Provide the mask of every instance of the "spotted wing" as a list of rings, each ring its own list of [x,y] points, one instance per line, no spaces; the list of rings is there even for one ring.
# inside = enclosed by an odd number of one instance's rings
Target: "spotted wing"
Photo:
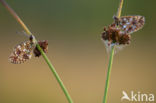
[[[145,18],[142,16],[123,16],[119,18],[115,17],[114,18],[116,23],[121,30],[125,33],[131,34],[132,33],[137,31],[143,27],[145,23]]]
[[[9,58],[10,62],[15,64],[19,64],[24,62],[32,57],[32,52],[34,47],[30,41],[25,41],[27,42],[24,42],[18,45],[14,48],[12,53],[11,54]]]

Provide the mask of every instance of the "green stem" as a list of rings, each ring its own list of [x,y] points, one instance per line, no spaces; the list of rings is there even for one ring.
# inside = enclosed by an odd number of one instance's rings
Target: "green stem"
[[[38,43],[37,45],[36,45],[39,50],[41,53],[46,62],[53,73],[55,77],[62,89],[69,102],[69,103],[73,103],[73,102],[68,92],[63,83],[58,74],[53,66],[50,62],[48,58],[44,52],[39,45]]]
[[[103,103],[107,103],[107,94],[109,86],[110,75],[113,62],[114,52],[115,47],[113,46],[111,50],[111,54],[110,55],[108,68],[107,73],[106,81],[105,85],[105,89],[104,94]]]
[[[107,103],[107,97],[109,85],[110,78],[111,70],[112,67],[114,54],[115,47],[114,45],[111,49],[111,54],[110,54],[108,67],[106,79],[105,86],[104,96],[103,99],[103,103]],[[117,17],[120,18],[123,5],[123,1],[125,0],[120,0],[119,9],[118,7]]]
[[[42,49],[39,44],[36,44],[36,45],[38,49],[41,53],[44,59],[48,65],[55,77],[60,86],[64,93],[69,103],[73,103],[73,102],[68,92],[59,76],[52,64]],[[25,24],[24,23],[16,13],[7,3],[5,0],[0,0],[0,1],[2,4],[9,12],[17,21],[23,28],[26,32],[28,35],[32,35],[32,34]],[[35,41],[37,41],[36,38]]]
[[[118,7],[117,17],[120,18],[122,10],[124,0],[120,0],[119,9]]]

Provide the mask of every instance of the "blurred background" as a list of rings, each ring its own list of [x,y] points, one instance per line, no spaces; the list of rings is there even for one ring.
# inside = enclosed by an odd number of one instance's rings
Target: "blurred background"
[[[103,27],[108,25],[113,22],[112,16],[116,14],[119,3],[119,0],[6,0],[17,13],[25,23],[38,40],[48,40],[49,44],[49,50],[47,55],[56,69],[73,99],[75,103],[101,103],[103,98],[105,82],[109,56],[103,43],[100,38],[103,31]],[[13,49],[13,47],[22,42],[28,40],[28,38],[22,34],[16,33],[24,30],[0,3],[0,5],[0,58],[0,103],[68,103],[54,76],[45,62],[42,57],[38,58],[34,57],[23,64],[11,64],[8,60],[8,58]],[[111,75],[110,86],[108,94],[108,103],[121,103],[122,92],[123,90],[130,94],[130,91],[145,93],[152,93],[156,95],[156,80],[155,82],[156,74],[156,48],[155,44],[156,38],[155,32],[156,20],[156,15],[154,11],[156,8],[156,0],[125,0],[122,15],[143,15],[146,19],[146,23],[143,29],[133,34],[131,44],[115,55]],[[124,101],[124,103],[130,103],[125,101]]]

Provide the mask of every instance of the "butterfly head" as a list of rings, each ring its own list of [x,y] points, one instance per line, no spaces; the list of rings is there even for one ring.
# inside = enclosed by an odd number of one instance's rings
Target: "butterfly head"
[[[36,44],[36,40],[34,35],[30,35],[29,39],[32,44]]]

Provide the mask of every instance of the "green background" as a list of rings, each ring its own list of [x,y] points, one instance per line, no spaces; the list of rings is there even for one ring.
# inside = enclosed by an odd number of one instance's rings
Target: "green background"
[[[113,22],[112,16],[116,14],[119,2],[119,0],[6,0],[17,13],[29,28],[35,35],[38,40],[48,40],[49,44],[49,50],[47,55],[52,62],[72,97],[75,103],[101,103],[103,98],[106,73],[108,62],[108,54],[103,43],[100,38],[103,31],[103,27],[108,25]],[[33,57],[32,59],[22,64],[12,64],[8,62],[8,58],[14,46],[24,41],[28,40],[28,38],[22,34],[16,33],[24,30],[0,3],[0,103],[68,103],[62,91],[50,70],[42,57],[38,58]],[[132,40],[131,44],[115,55],[111,75],[110,86],[108,94],[108,103],[121,103],[122,91],[124,90],[129,93],[133,90],[134,92],[149,93],[156,94],[156,84],[155,80],[156,76],[156,48],[155,44],[156,40],[155,30],[156,22],[156,16],[155,12],[156,8],[156,0],[125,0],[122,15],[145,15],[146,21],[144,28],[139,31],[132,34]],[[126,103],[130,102],[122,101]]]

